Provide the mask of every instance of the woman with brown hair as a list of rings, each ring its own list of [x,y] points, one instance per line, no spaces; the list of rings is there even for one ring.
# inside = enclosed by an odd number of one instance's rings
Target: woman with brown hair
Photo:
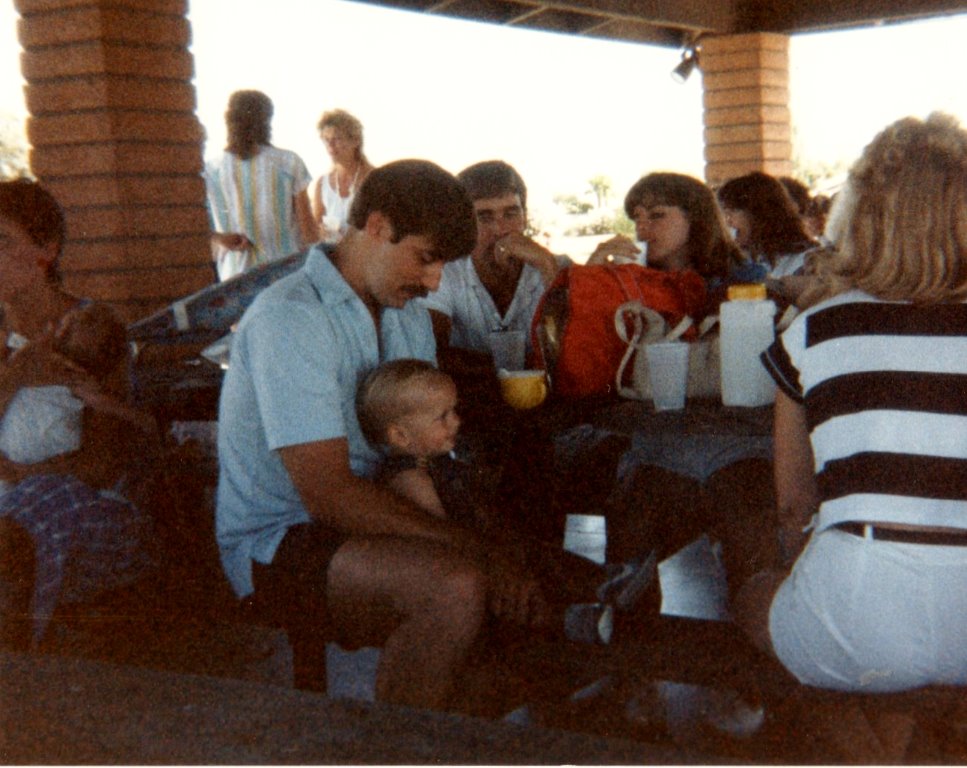
[[[723,439],[712,456],[707,456],[705,435],[662,436],[657,450],[649,435],[638,435],[619,462],[615,486],[606,505],[608,561],[617,562],[639,561],[653,551],[661,561],[705,532],[722,541],[723,560],[729,575],[730,589],[770,561],[759,561],[758,531],[764,527],[770,504],[768,450]],[[713,314],[724,295],[729,274],[744,258],[728,232],[713,191],[698,179],[678,173],[649,173],[633,185],[625,197],[625,212],[636,224],[637,238],[647,244],[647,266],[666,272],[691,270],[701,275],[709,289],[704,310]],[[637,249],[633,240],[619,235],[601,244],[588,263],[603,263],[633,256]]]
[[[216,235],[213,239],[217,272],[221,280],[226,280],[255,265],[284,258],[303,249],[318,240],[318,231],[312,219],[307,190],[310,182],[310,175],[302,159],[292,151],[277,148],[271,144],[272,101],[262,92],[245,89],[231,94],[225,116],[229,140],[224,153],[205,167],[209,207]]]
[[[712,191],[702,181],[683,174],[657,171],[638,180],[627,193],[624,204],[626,215],[635,223],[638,240],[646,244],[646,265],[660,270],[695,269],[712,287],[724,281],[732,268],[742,260],[742,255],[730,237]],[[637,245],[628,237],[619,235],[600,244],[591,255],[588,264],[607,263],[616,260],[635,259],[638,253]]]
[[[728,225],[733,228],[735,242],[745,253],[748,260],[740,269],[733,272],[733,281],[746,282],[762,282],[768,277],[779,279],[796,274],[802,269],[805,252],[818,245],[807,232],[794,202],[779,179],[761,172],[755,172],[727,181],[717,192]]]
[[[0,349],[0,416],[6,413],[17,393],[25,388],[63,386],[84,403],[80,449],[32,463],[20,463],[0,455],[0,477],[8,488],[0,497],[0,646],[23,649],[42,640],[52,614],[61,604],[85,601],[103,591],[131,583],[149,567],[148,544],[151,539],[146,518],[132,502],[132,480],[144,475],[160,444],[153,420],[129,405],[128,355],[115,356],[114,368],[96,379],[59,350],[58,342],[65,319],[80,308],[96,306],[67,292],[60,282],[58,263],[65,234],[64,217],[55,199],[39,184],[26,180],[0,182],[0,300],[4,309],[0,336],[5,342]]]

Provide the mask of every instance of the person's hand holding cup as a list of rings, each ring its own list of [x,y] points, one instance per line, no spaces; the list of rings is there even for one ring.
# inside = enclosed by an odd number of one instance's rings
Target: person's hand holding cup
[[[641,263],[642,257],[642,251],[634,240],[624,235],[617,235],[609,239],[599,243],[586,262],[587,265],[623,264],[628,263]]]

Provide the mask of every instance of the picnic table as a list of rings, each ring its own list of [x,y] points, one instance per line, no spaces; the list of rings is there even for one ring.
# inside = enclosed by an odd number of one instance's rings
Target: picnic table
[[[568,430],[581,427],[607,431],[631,437],[632,449],[639,452],[641,460],[651,459],[658,464],[701,480],[737,457],[771,459],[772,439],[772,405],[752,408],[723,406],[719,399],[697,398],[688,400],[684,409],[679,411],[656,411],[650,401],[609,398],[580,401],[554,401],[548,403],[546,415],[540,416],[548,422],[550,431],[558,436],[566,435]],[[682,452],[690,452],[694,456],[682,457]]]

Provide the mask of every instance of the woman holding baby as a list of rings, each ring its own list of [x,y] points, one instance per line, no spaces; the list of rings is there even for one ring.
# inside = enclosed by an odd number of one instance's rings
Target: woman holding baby
[[[0,329],[0,533],[0,647],[25,649],[40,643],[54,610],[61,604],[86,601],[102,591],[129,584],[148,567],[146,520],[126,496],[126,478],[134,475],[131,456],[145,462],[158,441],[153,423],[128,404],[127,350],[123,324],[105,307],[75,297],[62,288],[57,264],[65,237],[64,215],[54,198],[39,184],[23,179],[0,182],[0,302],[4,311]]]

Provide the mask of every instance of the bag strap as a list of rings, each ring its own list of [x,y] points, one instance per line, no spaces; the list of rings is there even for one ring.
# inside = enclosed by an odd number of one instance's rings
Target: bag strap
[[[615,314],[615,328],[619,336],[627,345],[615,375],[615,388],[620,396],[632,399],[636,394],[634,390],[623,386],[624,373],[629,362],[636,349],[640,348],[644,329],[644,313],[636,310],[645,308],[639,301],[630,301],[620,305]],[[634,329],[630,339],[627,335],[627,327],[625,317],[626,313],[633,309]]]
[[[630,300],[620,305],[615,311],[614,324],[618,337],[627,345],[617,370],[615,378],[615,388],[622,397],[634,398],[636,394],[633,390],[622,385],[626,368],[636,350],[643,347],[657,336],[665,334],[666,324],[661,315],[638,300]],[[628,320],[630,316],[633,326],[632,334],[628,336]]]
[[[618,269],[619,265],[609,263],[604,265],[608,273],[612,275],[618,284],[627,302],[636,299],[643,304],[644,303],[640,283],[636,280],[629,276],[629,270]],[[631,287],[629,290],[629,282]]]
[[[646,306],[640,300],[628,300],[616,308],[614,316],[614,326],[617,333],[622,342],[636,347],[642,345],[653,338],[655,334],[650,332],[644,340],[645,331],[660,328],[664,334],[665,322],[661,315],[654,310]],[[628,320],[631,320],[633,328],[631,335],[628,334]]]

